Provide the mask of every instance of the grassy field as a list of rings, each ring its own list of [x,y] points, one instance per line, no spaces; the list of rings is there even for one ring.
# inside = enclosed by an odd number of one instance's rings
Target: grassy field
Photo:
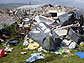
[[[1,57],[0,59],[0,63],[26,63],[26,61],[25,60],[30,57],[31,57],[31,54],[39,51],[35,50],[31,51],[30,50],[26,50],[20,49],[23,47],[22,44],[18,44],[17,46],[13,47],[15,49],[11,52],[6,54],[8,55],[4,57]],[[57,55],[52,53],[51,55],[51,53],[47,53],[43,52],[45,55],[45,59],[43,60],[37,60],[34,62],[32,63],[84,63],[84,59],[80,59],[77,55],[74,56],[64,57],[62,56],[66,54],[61,55]],[[24,55],[21,55],[22,50],[23,51],[26,51],[28,53]],[[78,52],[79,51],[73,50],[72,49],[72,53]],[[3,49],[4,47],[0,45],[0,49]],[[84,49],[83,48],[83,50],[84,50]]]

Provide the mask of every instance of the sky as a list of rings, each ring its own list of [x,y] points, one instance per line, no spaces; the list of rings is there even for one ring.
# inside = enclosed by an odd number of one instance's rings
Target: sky
[[[0,0],[0,3],[26,3],[33,2],[31,3],[35,2],[40,3],[38,2],[43,3],[53,2],[53,3],[57,1],[73,1],[74,3],[74,1],[78,2],[76,1],[81,2],[79,1],[83,2],[84,0]]]
[[[27,3],[35,1],[36,3],[36,1],[39,2],[43,0],[0,0],[0,3]]]
[[[57,5],[69,6],[78,7],[84,8],[84,0],[0,0],[0,3],[27,3],[27,5],[30,1],[32,4],[44,4],[49,3],[54,5],[58,4]]]
[[[62,1],[70,3],[75,2],[84,2],[84,0],[0,0],[0,3],[30,3],[28,2],[37,3],[51,3],[62,2],[64,2]]]

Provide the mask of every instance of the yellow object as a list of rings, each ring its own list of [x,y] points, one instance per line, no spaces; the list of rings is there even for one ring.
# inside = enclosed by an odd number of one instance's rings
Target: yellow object
[[[27,49],[31,50],[36,49],[39,47],[39,44],[31,39],[29,39],[28,42],[30,43],[27,48],[24,48],[24,50],[29,50]]]
[[[35,49],[39,47],[39,44],[35,42],[33,43],[28,45],[28,49],[31,50]]]
[[[82,43],[80,43],[80,46],[83,46],[84,44]]]
[[[41,45],[38,49],[38,50],[42,50],[43,49]]]
[[[32,43],[34,41],[31,39],[29,39],[29,43]]]
[[[38,49],[38,52],[42,51],[43,49],[41,45]]]
[[[27,48],[24,48],[24,50],[30,49],[29,50],[37,49],[39,46],[40,45],[36,42],[29,44]]]
[[[38,49],[43,49],[41,45]]]

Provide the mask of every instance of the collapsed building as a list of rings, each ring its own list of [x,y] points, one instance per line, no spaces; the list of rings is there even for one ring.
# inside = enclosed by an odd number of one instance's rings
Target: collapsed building
[[[68,46],[68,48],[75,48],[75,45],[81,43],[79,42],[84,41],[83,38],[84,38],[83,35],[84,31],[83,33],[84,29],[83,30],[84,21],[83,23],[84,18],[84,14],[83,16],[84,11],[76,8],[66,7],[62,7],[57,5],[53,6],[49,4],[48,5],[46,4],[42,5],[31,5],[19,7],[15,9],[13,9],[11,14],[18,19],[19,19],[17,23],[18,23],[18,28],[19,26],[18,30],[20,30],[21,34],[25,35],[27,36],[28,34],[28,37],[40,44],[44,49],[49,50],[55,50],[59,48],[60,47]],[[69,47],[72,46],[72,45],[74,44],[74,46],[73,47]]]
[[[29,12],[27,11],[29,13],[28,16],[26,16],[27,17],[27,19],[24,21],[23,19],[23,21],[25,23],[25,21],[28,22],[28,24],[26,23],[26,25],[29,25],[29,27],[32,27],[33,29],[31,29],[30,31],[28,31],[29,33],[28,34],[29,34],[29,37],[33,40],[39,43],[45,49],[48,50],[49,49],[49,50],[55,50],[60,47],[66,46],[68,44],[68,46],[69,48],[75,48],[76,47],[76,44],[80,43],[81,41],[83,41],[83,35],[82,35],[83,34],[83,27],[82,27],[83,26],[83,14],[84,13],[83,10],[80,10],[75,8],[71,8],[71,7],[61,7],[61,6],[58,6],[56,5],[56,6],[50,6],[50,5],[47,5],[47,6],[44,5],[44,6],[38,6],[37,8],[35,7],[35,8],[30,9],[30,7],[26,8],[26,10],[31,10]],[[25,24],[22,24],[20,25],[19,23],[19,26],[24,25],[22,27],[27,28],[25,27]],[[69,47],[72,46],[74,44],[74,46],[73,47]],[[23,7],[20,8],[25,9]],[[29,22],[31,25],[29,25]],[[73,37],[76,37],[76,38],[73,38]],[[77,31],[75,32],[75,30]],[[79,35],[77,33],[79,33]],[[81,31],[78,31],[81,30]],[[78,32],[76,33],[76,32]],[[67,37],[67,36],[69,36]],[[71,44],[69,45],[69,44]],[[28,18],[29,18],[29,19]],[[33,27],[32,26],[33,26]],[[76,27],[77,27],[77,28]],[[78,35],[78,36],[77,36]],[[81,37],[82,37],[82,38]],[[80,41],[80,42],[79,42]]]

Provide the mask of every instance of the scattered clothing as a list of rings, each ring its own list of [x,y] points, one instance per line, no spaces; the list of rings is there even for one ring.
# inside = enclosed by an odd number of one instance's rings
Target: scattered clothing
[[[32,56],[28,59],[26,59],[26,62],[33,62],[38,59],[44,59],[44,55],[45,54],[39,53],[35,53],[30,55]],[[43,56],[41,56],[42,54]]]

